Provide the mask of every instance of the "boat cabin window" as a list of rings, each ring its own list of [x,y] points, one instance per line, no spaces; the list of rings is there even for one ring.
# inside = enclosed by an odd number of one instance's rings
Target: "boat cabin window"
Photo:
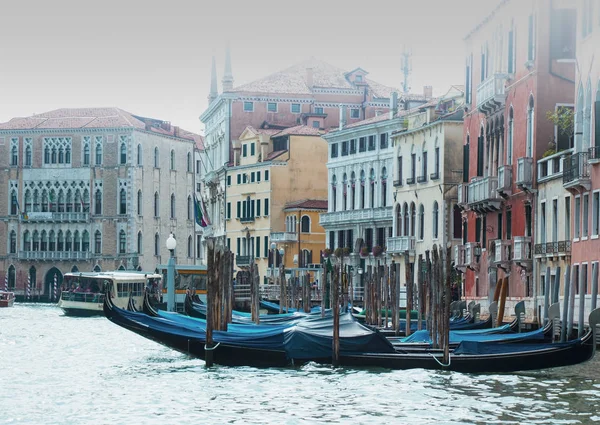
[[[145,282],[124,282],[122,283],[117,283],[117,297],[129,297],[130,294],[135,297],[136,296],[143,296],[143,291],[145,287]]]
[[[65,275],[63,282],[63,291],[78,292],[96,293],[100,293],[104,292],[103,290],[105,282],[111,283],[105,279],[98,278],[94,278],[79,276],[71,276]]]

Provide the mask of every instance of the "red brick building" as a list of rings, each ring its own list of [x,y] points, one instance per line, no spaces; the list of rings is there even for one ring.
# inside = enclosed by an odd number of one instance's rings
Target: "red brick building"
[[[569,148],[569,139],[557,137],[555,126],[546,116],[547,111],[555,111],[558,105],[573,105],[575,67],[571,60],[575,53],[575,9],[560,1],[550,2],[543,0],[503,0],[466,38],[466,95],[469,106],[464,121],[464,157],[463,184],[459,186],[459,203],[463,208],[463,245],[456,250],[455,266],[464,273],[464,293],[468,299],[480,299],[484,307],[493,295],[498,279],[509,277],[507,312],[511,311],[513,303],[521,299],[527,299],[528,316],[535,315],[532,254],[536,198],[536,161],[556,143],[559,149]]]

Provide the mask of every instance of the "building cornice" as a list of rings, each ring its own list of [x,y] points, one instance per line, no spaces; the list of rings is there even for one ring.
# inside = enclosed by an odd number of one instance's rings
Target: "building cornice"
[[[395,117],[391,119],[386,119],[363,125],[330,132],[321,136],[324,139],[329,143],[333,143],[337,142],[341,139],[347,139],[351,135],[359,135],[364,132],[365,133],[371,132],[374,130],[380,130],[384,129],[389,131],[393,129],[388,127],[395,127],[404,122],[405,117]],[[389,115],[389,112],[385,113]]]
[[[432,127],[442,124],[448,123],[461,124],[461,125],[465,122],[462,120],[435,120],[426,125],[412,129],[400,132],[392,133],[391,137],[392,139],[410,135],[415,134],[419,132],[427,130]]]

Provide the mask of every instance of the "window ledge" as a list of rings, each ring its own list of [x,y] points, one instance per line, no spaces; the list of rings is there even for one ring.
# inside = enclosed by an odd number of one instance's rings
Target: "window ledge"
[[[575,243],[579,242],[579,238],[575,238],[571,241],[574,243]]]
[[[588,239],[587,235],[586,237],[582,237],[581,240],[582,241],[587,241]]]
[[[591,238],[592,240],[600,238],[599,237],[599,235],[592,235]]]

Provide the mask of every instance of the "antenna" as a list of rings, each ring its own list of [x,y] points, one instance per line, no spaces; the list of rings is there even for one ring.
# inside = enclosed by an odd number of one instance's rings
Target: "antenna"
[[[402,88],[404,93],[408,93],[410,89],[408,85],[409,74],[410,75],[412,71],[412,59],[411,61],[412,53],[412,49],[408,48],[405,45],[401,54],[401,68],[403,75],[403,86]]]

